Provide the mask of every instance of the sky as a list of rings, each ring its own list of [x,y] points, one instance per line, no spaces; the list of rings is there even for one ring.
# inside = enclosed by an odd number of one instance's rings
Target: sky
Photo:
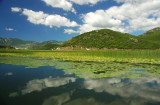
[[[139,35],[147,31],[156,27],[160,27],[160,0],[0,0],[0,37],[7,38],[18,38],[24,40],[39,41],[37,42],[52,40],[63,41],[68,40],[80,34],[94,30],[103,29],[110,29],[124,33],[129,33],[133,35]]]

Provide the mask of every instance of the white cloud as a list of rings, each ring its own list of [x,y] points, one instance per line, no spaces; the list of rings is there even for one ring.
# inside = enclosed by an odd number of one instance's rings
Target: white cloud
[[[88,32],[94,30],[101,29],[103,28],[100,28],[94,27],[88,24],[84,24],[80,26],[79,31],[81,33]]]
[[[71,2],[81,5],[88,4],[92,4],[93,5],[99,3],[97,2],[105,1],[103,0],[70,0]]]
[[[78,33],[80,32],[70,29],[64,29],[64,33],[72,34],[73,33]]]
[[[94,5],[98,3],[99,2],[104,1],[106,0],[41,0],[44,2],[48,5],[53,7],[54,8],[61,8],[66,11],[71,11],[76,14],[76,11],[73,7],[73,3],[80,5],[85,5],[89,4]]]
[[[141,29],[142,30],[149,30],[159,26],[160,20],[158,19],[150,18],[152,19],[144,18],[136,18],[138,19],[134,19],[130,20],[130,28],[136,31],[137,30]]]
[[[160,0],[115,0],[119,3],[122,2],[124,3],[120,6],[114,6],[106,10],[98,10],[94,12],[86,13],[88,14],[83,14],[82,18],[84,23],[79,29],[79,30],[81,33],[93,30],[98,29],[106,28],[116,30],[114,31],[127,32],[132,32],[136,31],[141,30],[145,31],[152,28],[160,26],[159,17],[160,19]],[[89,28],[86,28],[87,27]]]
[[[81,33],[90,31],[98,29],[108,28],[110,29],[114,27],[118,27],[115,29],[117,29],[121,26],[123,25],[122,21],[119,19],[114,18],[110,15],[105,12],[107,11],[101,10],[96,10],[98,11],[88,13],[82,16],[84,24],[79,28],[80,32]]]
[[[50,15],[45,13],[42,11],[36,12],[32,10],[26,9],[24,9],[22,13],[28,17],[27,20],[30,22],[34,24],[40,24],[52,27],[54,26],[59,27],[64,26],[68,27],[72,27],[79,26],[75,21],[71,21],[65,17],[59,15],[53,14],[55,15]]]
[[[95,13],[91,12],[86,14],[86,16],[85,14],[83,18],[84,18],[83,22],[84,20],[84,23],[89,24],[94,27],[110,27],[120,25],[122,24],[121,20],[115,19],[113,18],[102,10],[97,10]]]
[[[114,0],[118,3],[141,3],[145,1],[148,1],[146,0]],[[150,0],[150,1],[151,1],[152,0]]]
[[[12,7],[11,10],[13,12],[21,12],[21,8],[17,7]]]
[[[12,28],[5,28],[6,31],[16,31]]]
[[[71,12],[76,13],[75,9],[72,7],[72,3],[67,0],[41,0],[44,2],[48,5],[49,5],[55,8],[61,8],[66,11],[73,11]]]

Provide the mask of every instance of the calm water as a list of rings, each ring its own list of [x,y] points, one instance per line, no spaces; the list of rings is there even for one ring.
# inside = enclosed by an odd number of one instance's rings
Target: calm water
[[[160,70],[159,65],[151,65],[137,64],[137,65],[122,63],[113,63],[83,62],[65,62],[47,59],[20,58],[10,57],[0,57],[0,105],[160,105]]]

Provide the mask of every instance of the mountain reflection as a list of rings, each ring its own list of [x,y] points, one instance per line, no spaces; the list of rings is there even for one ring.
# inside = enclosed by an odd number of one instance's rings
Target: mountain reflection
[[[106,104],[97,101],[93,98],[80,98],[72,100],[71,99],[71,98],[73,91],[71,92],[69,92],[61,94],[57,96],[53,96],[45,100],[42,105],[104,105]]]
[[[45,100],[42,105],[61,105],[66,102],[69,101],[72,93],[70,92],[66,92],[68,93],[64,93],[57,96],[53,96]]]

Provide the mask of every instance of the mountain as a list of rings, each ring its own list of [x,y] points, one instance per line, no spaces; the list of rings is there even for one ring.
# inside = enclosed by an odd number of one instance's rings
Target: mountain
[[[30,49],[41,50],[48,50],[55,49],[55,46],[57,48],[59,46],[63,43],[63,41],[59,41],[51,40],[50,41],[38,42],[37,41],[34,45],[33,43]]]
[[[110,49],[114,48],[123,49],[155,49],[159,48],[160,45],[156,43],[153,43],[145,39],[135,36],[126,33],[122,33],[115,31],[107,29],[100,29],[102,30],[97,30],[85,33],[84,33],[73,38],[69,40],[62,45],[64,47],[75,47],[92,48],[106,48]]]
[[[28,41],[23,40],[15,38],[1,38],[0,36],[0,45],[5,46],[9,46],[14,47],[18,49],[34,49],[38,48],[47,44],[61,44],[64,42],[60,41],[54,41],[54,40],[42,42]]]
[[[158,43],[159,45],[160,41],[160,27],[158,27],[153,29],[152,29],[143,34],[139,36],[141,39],[149,40],[151,42]]]
[[[48,41],[45,41],[40,43],[47,44],[62,44],[63,42],[64,41],[59,41],[52,40]]]
[[[19,48],[23,49],[21,48],[26,49],[30,48],[31,45],[37,43],[33,41],[25,41],[20,39],[14,38],[0,38],[0,45],[9,46],[11,46],[17,48]]]
[[[52,43],[54,44],[50,43],[46,43],[48,44],[45,44],[39,47],[35,48],[35,50],[52,50],[57,48],[60,47],[60,44],[56,44]]]

